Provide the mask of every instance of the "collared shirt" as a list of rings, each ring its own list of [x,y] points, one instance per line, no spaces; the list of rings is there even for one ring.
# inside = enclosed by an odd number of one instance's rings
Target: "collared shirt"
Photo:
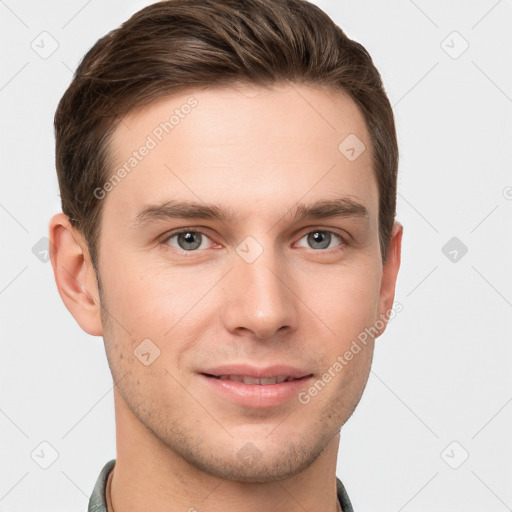
[[[106,490],[108,477],[115,464],[116,460],[114,459],[106,464],[101,471],[96,483],[92,494],[89,501],[88,512],[108,512],[106,497]],[[341,481],[336,477],[337,491],[337,496],[343,512],[353,512],[352,506],[346,491]]]

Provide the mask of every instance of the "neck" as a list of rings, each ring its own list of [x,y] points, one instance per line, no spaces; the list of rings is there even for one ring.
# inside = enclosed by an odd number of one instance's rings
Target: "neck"
[[[116,431],[117,449],[116,464],[110,483],[110,512],[138,512],[142,510],[158,510],[164,512],[176,512],[180,511],[197,512],[205,509],[211,512],[225,512],[227,503],[230,509],[240,512],[260,512],[265,509],[280,512],[301,512],[308,510],[340,511],[336,491],[336,466],[339,438],[339,433],[335,436],[312,464],[304,470],[288,478],[261,483],[244,482],[218,477],[191,464],[163,444],[136,419],[114,387],[116,410]]]

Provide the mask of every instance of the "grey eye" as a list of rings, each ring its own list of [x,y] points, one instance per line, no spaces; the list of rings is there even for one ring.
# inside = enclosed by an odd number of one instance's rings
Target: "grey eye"
[[[184,232],[178,233],[169,237],[169,241],[176,239],[179,248],[186,251],[192,251],[199,248],[202,244],[203,240],[203,236],[201,233],[192,231],[188,231]]]
[[[311,247],[317,249],[324,249],[330,246],[331,238],[331,233],[323,231],[316,231],[311,233],[307,235],[307,240]]]
[[[309,233],[300,239],[299,243],[305,240],[307,245],[299,245],[303,247],[304,246],[315,249],[322,249],[331,248],[335,246],[331,243],[338,241],[338,246],[342,245],[343,239],[337,234],[327,230],[317,230]]]

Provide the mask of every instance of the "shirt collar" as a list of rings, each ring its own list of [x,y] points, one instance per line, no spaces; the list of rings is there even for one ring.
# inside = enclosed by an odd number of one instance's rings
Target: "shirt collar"
[[[89,502],[88,508],[88,512],[108,512],[105,493],[108,476],[110,472],[113,468],[115,464],[116,460],[114,459],[106,463],[102,469],[97,480],[91,496]]]

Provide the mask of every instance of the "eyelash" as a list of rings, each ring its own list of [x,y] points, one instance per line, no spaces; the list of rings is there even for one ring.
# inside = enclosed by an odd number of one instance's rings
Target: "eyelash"
[[[323,249],[315,249],[309,248],[312,252],[328,253],[334,250],[342,250],[347,244],[345,238],[335,231],[327,229],[313,229],[306,232],[298,239],[301,240],[306,236],[312,233],[319,232],[332,234],[341,244],[333,248]],[[166,234],[161,241],[162,246],[170,247],[168,243],[170,239],[182,233],[193,233],[200,234],[211,241],[210,237],[204,232],[198,229],[180,228]],[[198,249],[189,251],[174,247],[171,248],[182,253],[193,255],[195,253],[203,251]]]

